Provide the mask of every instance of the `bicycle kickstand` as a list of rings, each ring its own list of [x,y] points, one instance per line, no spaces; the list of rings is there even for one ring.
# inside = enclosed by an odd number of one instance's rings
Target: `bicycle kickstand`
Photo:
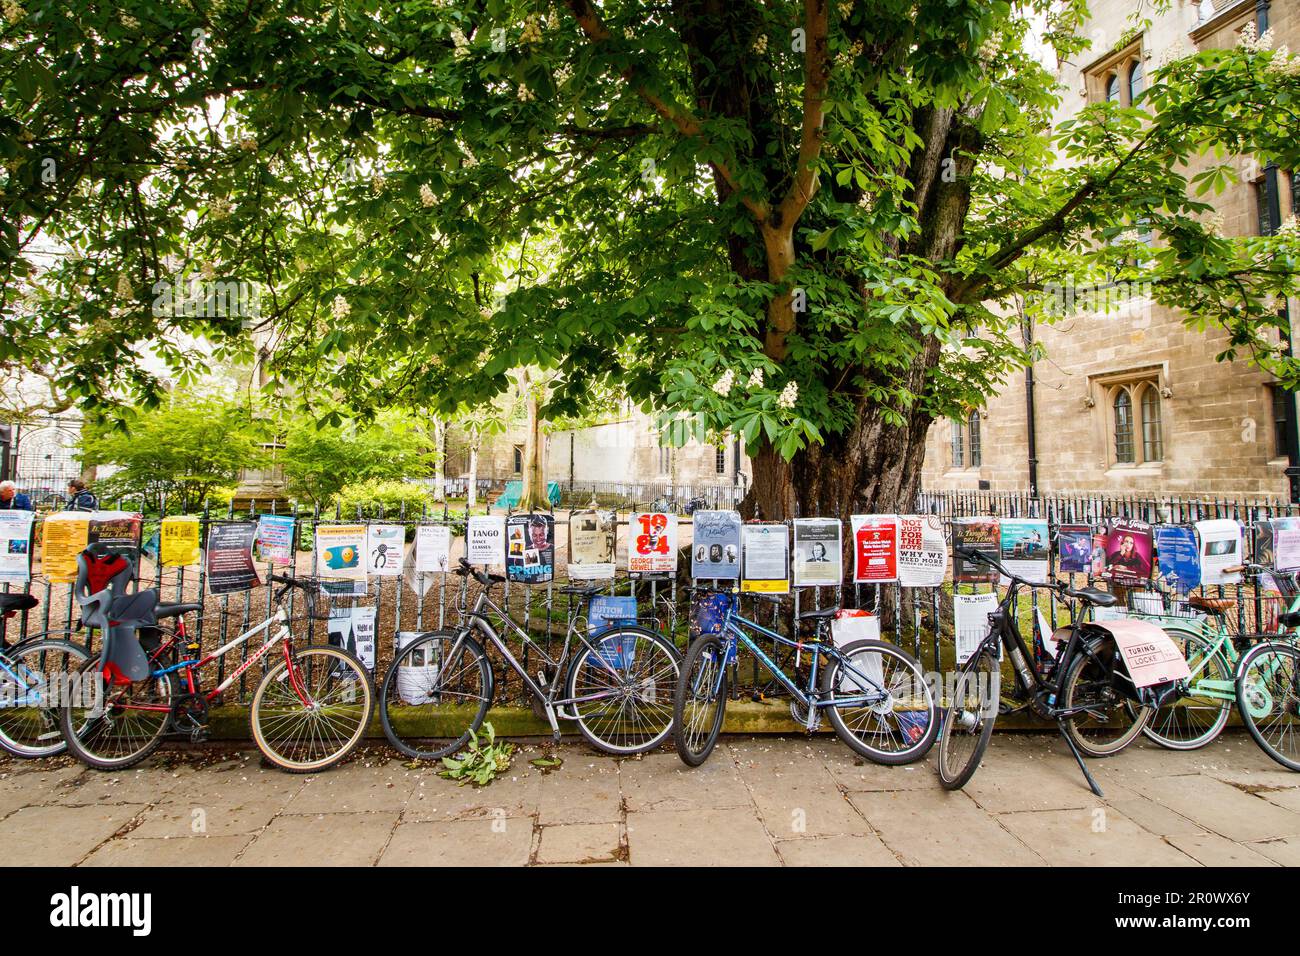
[[[1081,753],[1065,729],[1063,721],[1058,720],[1058,728],[1061,734],[1076,760],[1092,792],[1100,798],[1104,798],[1104,794],[1088,769]]]

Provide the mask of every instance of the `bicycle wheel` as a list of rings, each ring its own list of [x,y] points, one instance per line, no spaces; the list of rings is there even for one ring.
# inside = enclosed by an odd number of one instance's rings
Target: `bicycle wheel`
[[[724,718],[728,689],[724,644],[718,636],[698,638],[688,650],[682,663],[674,700],[673,733],[678,754],[687,765],[697,767],[705,761],[716,744]]]
[[[1240,661],[1237,672],[1237,700],[1242,719],[1257,744],[1275,761],[1293,771],[1300,771],[1300,683],[1300,648],[1288,642],[1266,642],[1253,647]]]
[[[59,755],[67,748],[59,727],[59,701],[73,686],[73,679],[80,671],[89,655],[84,646],[63,640],[39,640],[16,645],[0,654],[0,748],[18,757],[35,758]]]
[[[382,684],[380,715],[384,732],[390,743],[403,754],[414,759],[436,760],[458,751],[480,727],[489,708],[493,693],[491,668],[484,650],[468,633],[461,636],[454,629],[428,633],[404,647],[389,667]]]
[[[595,747],[610,754],[634,754],[648,751],[661,744],[672,730],[674,697],[679,671],[679,655],[671,643],[657,633],[642,628],[622,627],[604,633],[592,641],[594,648],[584,647],[571,663],[566,684],[566,693],[580,732]]]
[[[137,764],[157,749],[170,723],[173,702],[177,692],[176,674],[170,673],[133,682],[116,684],[106,682],[100,669],[99,656],[87,659],[78,672],[79,681],[60,703],[60,728],[70,753],[84,764],[99,770],[121,770]]]
[[[828,708],[830,721],[840,738],[855,752],[875,762],[888,765],[901,765],[922,759],[934,744],[938,731],[937,711],[931,687],[919,662],[911,655],[886,641],[858,640],[841,647],[842,658],[833,658],[823,672],[820,686],[823,699],[832,702]],[[838,698],[857,698],[851,702],[835,703]]]
[[[1111,756],[1123,750],[1139,735],[1152,713],[1152,708],[1146,707],[1130,709],[1124,705],[1127,700],[1115,687],[1115,669],[1122,666],[1117,648],[1113,641],[1107,640],[1091,644],[1091,652],[1082,649],[1070,663],[1062,682],[1059,696],[1060,706],[1066,708],[1085,706],[1090,709],[1063,720],[1065,731],[1081,752],[1088,756],[1101,757]]]
[[[293,650],[288,662],[283,658],[267,670],[254,692],[249,715],[253,739],[266,758],[287,772],[302,773],[322,770],[342,760],[361,742],[372,714],[374,701],[369,677],[362,663],[346,650],[328,645],[315,645]]]
[[[960,789],[967,783],[977,769],[988,746],[999,709],[1001,675],[999,661],[991,650],[983,647],[956,675],[951,697],[944,716],[938,742],[938,771],[943,788],[950,790]]]
[[[1217,643],[1196,632],[1166,627],[1166,632],[1176,643],[1186,659],[1192,675],[1187,696],[1155,709],[1141,730],[1143,734],[1161,746],[1173,750],[1193,750],[1207,745],[1219,735],[1227,723],[1235,694],[1231,666]],[[1137,713],[1138,704],[1127,700],[1126,705],[1131,717]]]

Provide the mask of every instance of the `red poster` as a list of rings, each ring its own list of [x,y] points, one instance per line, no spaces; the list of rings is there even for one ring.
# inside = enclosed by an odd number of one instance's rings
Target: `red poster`
[[[892,582],[898,579],[897,521],[895,516],[874,515],[870,516],[854,515],[851,520],[854,539],[854,582]]]

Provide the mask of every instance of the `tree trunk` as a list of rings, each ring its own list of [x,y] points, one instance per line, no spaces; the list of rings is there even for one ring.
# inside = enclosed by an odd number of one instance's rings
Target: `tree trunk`
[[[435,453],[434,501],[444,501],[446,496],[445,491],[445,456],[444,451],[445,445],[444,438],[447,425],[441,417],[434,417],[433,422],[434,441],[436,446]]]
[[[469,446],[468,470],[467,505],[471,509],[477,505],[477,474],[479,446],[482,439],[475,430],[471,435]]]
[[[532,511],[543,508],[548,504],[543,463],[543,450],[538,390],[534,388],[527,370],[521,372],[521,387],[524,391],[527,404],[527,426],[521,476],[522,484],[519,506],[521,511]]]

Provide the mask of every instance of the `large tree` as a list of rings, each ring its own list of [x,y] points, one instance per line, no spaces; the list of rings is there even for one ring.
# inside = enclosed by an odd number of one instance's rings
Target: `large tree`
[[[394,2],[390,0],[123,0],[118,4],[5,0],[0,48],[4,311],[0,361],[57,354],[63,392],[103,405],[157,389],[141,351],[180,366],[199,361],[195,336],[239,350],[252,325],[270,340],[272,370],[324,419],[399,403],[447,414],[506,390],[515,367],[553,370],[546,417],[576,415],[598,385],[612,385],[674,418],[670,435],[738,433],[755,459],[751,504],[764,514],[911,510],[930,422],[979,403],[1024,356],[1010,301],[1045,285],[1097,275],[1150,282],[1159,301],[1187,309],[1188,321],[1227,327],[1233,355],[1248,352],[1291,383],[1297,379],[1280,349],[1275,298],[1294,291],[1296,236],[1227,240],[1217,234],[1196,187],[1223,185],[1230,153],[1297,167],[1297,59],[1258,44],[1185,56],[1158,70],[1138,105],[1096,104],[1054,129],[1058,89],[1029,42],[1035,16],[1058,57],[1086,57],[1081,0],[768,0]],[[261,310],[179,307],[168,293],[185,267],[207,279],[258,282]],[[523,274],[530,240],[557,251],[553,269]],[[38,274],[30,254],[40,244],[69,254]],[[1206,149],[1225,154],[1203,174],[1191,162]],[[1132,235],[1149,227],[1158,241],[1149,250]]]

